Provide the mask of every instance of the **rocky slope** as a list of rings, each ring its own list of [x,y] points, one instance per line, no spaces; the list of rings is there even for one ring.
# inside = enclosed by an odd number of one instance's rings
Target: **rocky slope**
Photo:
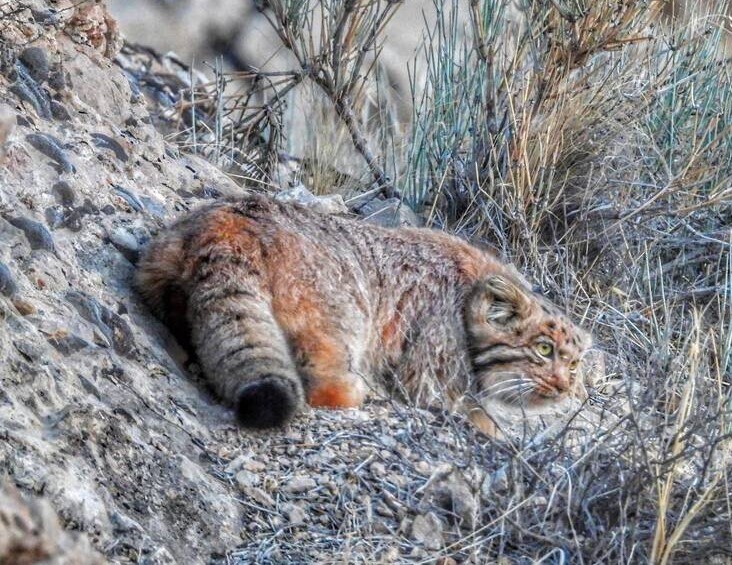
[[[69,0],[31,0],[2,5],[0,101],[0,262],[0,474],[13,484],[0,494],[0,562],[96,563],[100,561],[145,563],[264,562],[419,562],[427,557],[479,561],[486,535],[518,501],[524,510],[557,518],[556,535],[569,531],[560,498],[519,492],[521,482],[507,477],[530,472],[531,464],[516,456],[538,442],[501,444],[477,436],[460,421],[376,399],[360,410],[336,413],[311,411],[298,418],[290,428],[268,434],[242,434],[229,412],[212,398],[166,330],[144,308],[130,287],[133,265],[144,242],[174,216],[211,199],[243,190],[203,158],[179,152],[153,125],[145,97],[113,59],[121,44],[115,23],[100,4],[77,5]],[[563,476],[566,463],[559,459],[542,469],[548,483]],[[27,549],[16,530],[35,532]]]

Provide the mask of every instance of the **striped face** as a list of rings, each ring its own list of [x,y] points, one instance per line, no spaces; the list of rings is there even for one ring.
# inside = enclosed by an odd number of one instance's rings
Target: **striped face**
[[[525,407],[538,407],[556,400],[570,392],[574,387],[582,356],[592,343],[589,334],[575,325],[554,306],[527,290],[519,281],[503,276],[493,276],[476,284],[466,302],[465,321],[469,339],[475,382],[473,391],[480,403],[497,400],[509,405]]]

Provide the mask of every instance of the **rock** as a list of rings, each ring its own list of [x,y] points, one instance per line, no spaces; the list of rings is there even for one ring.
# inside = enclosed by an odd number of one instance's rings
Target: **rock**
[[[246,470],[242,470],[235,474],[234,480],[236,484],[242,491],[248,487],[252,487],[257,485],[260,481],[260,477],[252,472]]]
[[[6,484],[0,488],[0,563],[14,564],[33,563],[72,563],[80,565],[101,565],[106,562],[101,555],[92,549],[86,536],[68,532],[62,529],[57,514],[46,500],[26,499],[11,485]]]
[[[67,173],[71,173],[75,172],[75,167],[69,160],[67,155],[60,141],[51,135],[39,133],[33,133],[26,136],[26,141],[39,151],[54,161],[58,166],[61,172]]]
[[[243,491],[246,496],[251,499],[256,503],[262,506],[270,508],[275,506],[276,504],[275,500],[266,492],[262,489],[257,487],[245,487]]]
[[[46,336],[49,343],[60,353],[64,355],[71,355],[90,346],[91,344],[76,334],[69,333],[64,330],[59,330]]]
[[[9,297],[13,296],[17,291],[17,286],[15,282],[14,278],[10,270],[4,263],[0,262],[0,294]]]
[[[505,468],[500,468],[492,473],[486,474],[486,475],[481,484],[481,495],[488,504],[495,494],[502,494],[506,493],[509,487],[509,479]]]
[[[426,510],[435,508],[440,509],[456,519],[459,525],[470,529],[474,528],[478,508],[478,504],[470,484],[459,470],[447,464],[438,468],[433,474],[424,487],[424,495],[419,507]]]
[[[44,215],[47,224],[53,231],[64,224],[65,215],[62,209],[55,206],[45,208]]]
[[[71,291],[66,294],[67,300],[73,305],[84,319],[95,324],[117,353],[125,357],[134,357],[135,351],[134,336],[126,321],[120,316],[99,303],[96,299],[78,291]]]
[[[435,550],[440,549],[443,544],[443,527],[438,517],[433,512],[429,512],[423,515],[418,515],[414,520],[411,527],[411,535],[412,539],[423,545],[426,549]]]
[[[294,494],[300,494],[316,488],[317,484],[311,477],[297,476],[289,480],[284,486],[284,491]]]
[[[349,211],[345,204],[341,195],[314,196],[304,185],[300,184],[295,187],[278,192],[275,196],[276,199],[285,202],[294,202],[313,209],[321,213],[328,214],[347,214]]]
[[[140,252],[140,246],[134,235],[133,235],[123,227],[115,227],[109,232],[108,236],[111,242],[122,254],[125,258],[133,264],[136,264],[139,258]]]
[[[375,198],[368,201],[357,209],[358,214],[366,221],[385,227],[421,226],[421,222],[414,212],[403,202],[397,198],[381,199]]]
[[[7,149],[7,144],[9,139],[13,133],[16,126],[16,115],[12,108],[6,104],[0,104],[0,165],[2,165]]]
[[[127,153],[118,141],[111,137],[101,133],[92,133],[92,139],[95,146],[102,148],[107,149],[113,152],[116,158],[122,162],[128,162],[128,157]]]
[[[36,307],[30,302],[22,298],[15,296],[12,301],[14,306],[18,312],[22,316],[27,316],[32,315],[37,313]]]
[[[62,180],[54,183],[52,190],[54,196],[58,203],[59,203],[66,207],[71,207],[75,203],[76,195],[74,190],[67,181]]]
[[[147,555],[142,556],[139,561],[140,565],[177,565],[178,562],[166,547],[159,547]]]
[[[386,470],[385,466],[381,463],[377,461],[370,465],[370,470],[373,475],[378,477],[382,477],[386,475]]]
[[[71,116],[68,110],[64,104],[56,100],[50,100],[50,107],[53,118],[63,121],[67,121],[71,120]]]
[[[33,107],[38,117],[47,120],[51,118],[50,100],[47,93],[39,83],[33,79],[28,70],[20,61],[15,64],[15,82],[11,85],[10,90],[20,99]]]
[[[291,525],[301,525],[305,522],[307,518],[307,514],[305,510],[300,506],[296,504],[285,504],[282,509]]]
[[[114,186],[114,192],[124,200],[134,211],[141,212],[144,210],[144,205],[140,199],[132,191],[121,186]]]
[[[27,69],[29,74],[36,82],[41,83],[45,82],[49,75],[50,66],[47,55],[43,49],[39,47],[28,47],[21,52],[19,59]]]
[[[27,217],[15,217],[6,219],[8,222],[23,232],[32,250],[44,250],[52,252],[55,251],[55,247],[52,235],[44,225]]]
[[[267,465],[260,461],[253,459],[248,459],[243,463],[242,467],[247,470],[252,472],[259,473],[266,471]]]

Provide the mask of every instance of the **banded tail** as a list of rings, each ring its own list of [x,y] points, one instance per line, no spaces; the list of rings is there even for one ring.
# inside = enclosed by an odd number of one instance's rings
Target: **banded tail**
[[[244,427],[265,428],[279,426],[287,422],[304,403],[303,385],[292,360],[286,338],[273,316],[269,298],[258,276],[261,271],[255,264],[259,258],[258,249],[246,230],[229,211],[214,210],[208,215],[196,218],[196,225],[178,225],[180,232],[165,236],[152,244],[138,266],[137,287],[157,314],[169,325],[175,334],[187,333],[207,379],[221,398],[234,406],[239,421]],[[176,331],[175,325],[185,323],[185,332]]]

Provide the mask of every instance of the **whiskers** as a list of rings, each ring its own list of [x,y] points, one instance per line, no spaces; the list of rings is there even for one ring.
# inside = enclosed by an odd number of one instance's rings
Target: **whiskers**
[[[501,379],[498,381],[488,386],[482,390],[481,395],[484,399],[496,399],[512,405],[525,405],[528,397],[536,389],[536,382],[520,373],[510,372],[504,373],[493,373],[492,376]]]

